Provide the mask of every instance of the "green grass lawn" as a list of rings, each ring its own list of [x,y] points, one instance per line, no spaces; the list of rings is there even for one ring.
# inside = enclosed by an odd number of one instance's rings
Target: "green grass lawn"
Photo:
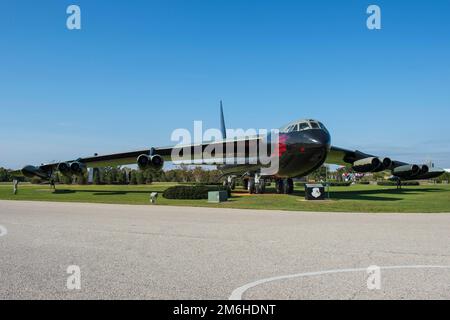
[[[231,208],[271,209],[302,211],[368,212],[450,212],[450,185],[426,185],[411,187],[405,187],[401,190],[397,190],[393,187],[387,187],[367,185],[354,185],[349,187],[332,187],[330,193],[331,199],[324,201],[304,201],[304,191],[298,186],[295,195],[278,195],[273,193],[261,195],[249,195],[242,190],[236,190],[229,202],[218,204],[210,204],[205,200],[171,200],[165,199],[160,195],[157,202],[158,205],[193,206]],[[12,184],[0,184],[0,199],[7,200],[23,200],[46,201],[75,202],[109,203],[118,204],[149,204],[149,192],[160,192],[175,184],[167,183],[155,183],[151,185],[135,186],[99,186],[95,185],[83,186],[74,186],[58,185],[55,193],[47,185],[37,185],[21,184],[17,195],[12,195]],[[269,188],[268,192],[275,192]]]

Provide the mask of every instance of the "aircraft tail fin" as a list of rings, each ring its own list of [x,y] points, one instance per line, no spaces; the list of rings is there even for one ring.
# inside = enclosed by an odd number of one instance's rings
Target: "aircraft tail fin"
[[[223,139],[225,139],[227,138],[226,133],[225,121],[224,117],[223,108],[222,99],[220,102],[220,114],[221,130]]]

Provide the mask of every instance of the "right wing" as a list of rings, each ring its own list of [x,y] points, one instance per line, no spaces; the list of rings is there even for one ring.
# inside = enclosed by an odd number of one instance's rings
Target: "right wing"
[[[353,168],[357,172],[365,173],[372,172],[378,172],[386,170],[391,170],[393,177],[397,179],[406,180],[414,180],[429,179],[438,177],[445,172],[443,169],[423,164],[421,165],[411,164],[399,161],[368,154],[357,150],[354,151],[332,146],[325,163],[331,164],[335,164]]]
[[[335,164],[345,166],[352,166],[356,161],[361,160],[366,158],[377,157],[379,156],[372,155],[356,150],[350,150],[338,147],[332,146],[327,156],[326,163],[331,164]],[[403,162],[397,161],[393,161],[391,166],[395,167],[404,165],[408,164]]]

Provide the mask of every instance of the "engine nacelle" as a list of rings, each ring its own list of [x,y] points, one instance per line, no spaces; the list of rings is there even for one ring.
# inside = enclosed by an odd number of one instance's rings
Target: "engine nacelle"
[[[70,171],[72,175],[81,176],[87,172],[87,168],[86,165],[77,161],[70,163]]]
[[[379,160],[381,161],[381,165],[376,169],[372,171],[374,172],[380,172],[391,168],[393,162],[392,161],[390,158],[379,158]]]
[[[404,178],[407,179],[415,177],[419,175],[422,169],[420,166],[416,165],[405,165],[394,168],[392,171],[393,175],[394,175],[400,178]],[[424,167],[429,168],[426,166],[421,166]]]
[[[379,158],[375,157],[368,157],[370,158],[365,158],[354,162],[353,167],[354,171],[362,173],[371,172],[378,169],[381,165],[382,164]]]
[[[145,154],[141,155],[137,158],[137,162],[138,168],[142,170],[151,169],[155,171],[160,171],[163,167],[164,163],[164,159],[159,155],[155,155],[151,156]]]
[[[363,173],[372,172],[379,172],[387,169],[391,167],[393,161],[389,158],[368,157],[354,162],[354,163],[352,168],[357,172]]]
[[[71,167],[70,169],[70,164],[66,162],[63,162],[58,164],[57,169],[61,174],[67,177],[71,177],[72,176]]]
[[[429,179],[434,176],[432,175],[434,174],[430,174],[430,168],[426,165],[419,165],[419,169],[420,169],[417,175],[411,176],[411,178],[420,179]]]
[[[424,175],[428,173],[429,171],[429,167],[426,165],[422,165],[421,164],[420,169],[419,175]]]

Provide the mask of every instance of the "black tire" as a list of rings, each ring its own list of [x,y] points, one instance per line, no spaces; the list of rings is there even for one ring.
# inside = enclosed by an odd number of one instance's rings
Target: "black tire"
[[[234,180],[234,178],[230,186],[231,190],[235,190],[236,186],[236,182]]]
[[[294,184],[293,179],[289,178],[288,180],[287,178],[287,189],[288,193],[286,194],[292,194],[294,191]]]
[[[248,183],[248,190],[250,194],[254,194],[256,190],[255,186],[255,182],[253,180],[249,180]]]
[[[266,185],[265,180],[261,180],[260,183],[260,193],[263,194],[266,192]]]
[[[246,179],[244,180],[243,181],[243,188],[244,190],[248,190],[248,180]]]
[[[277,194],[282,194],[284,189],[284,181],[281,179],[280,179],[275,182],[276,184],[276,190]]]

